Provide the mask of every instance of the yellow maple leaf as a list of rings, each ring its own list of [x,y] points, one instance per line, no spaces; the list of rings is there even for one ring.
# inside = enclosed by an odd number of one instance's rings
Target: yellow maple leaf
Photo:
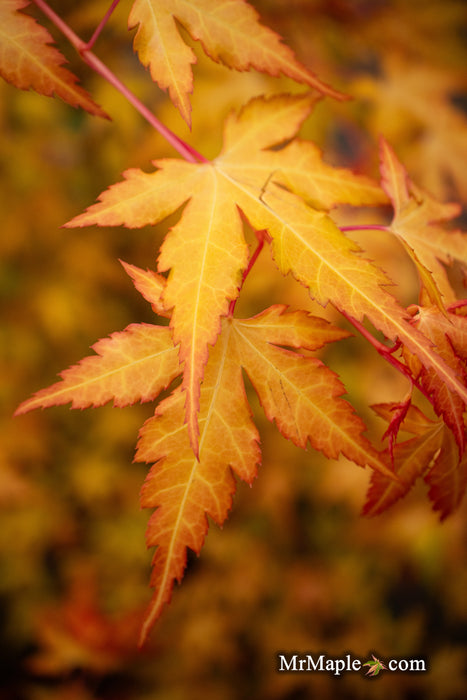
[[[208,528],[207,516],[222,525],[231,506],[235,483],[232,472],[250,484],[255,477],[260,459],[259,434],[253,422],[242,375],[242,367],[248,373],[268,419],[275,422],[283,436],[304,448],[308,443],[331,459],[343,454],[357,464],[381,471],[390,480],[395,477],[363,433],[366,427],[343,397],[345,389],[335,374],[318,359],[294,350],[313,351],[349,335],[325,320],[301,311],[288,312],[284,305],[276,305],[249,319],[226,319],[215,346],[211,350],[200,392],[199,423],[199,458],[193,454],[188,428],[184,420],[184,393],[180,386],[158,405],[154,414],[141,429],[136,460],[154,463],[142,488],[141,503],[143,507],[157,509],[148,522],[147,546],[156,546],[151,583],[156,588],[141,634],[142,643],[172,594],[174,582],[183,577],[188,547],[199,554]],[[115,407],[156,399],[159,393],[181,372],[170,328],[145,324],[133,324],[124,331],[99,341],[93,347],[96,353],[62,373],[62,381],[38,392],[18,408],[17,415],[41,407],[71,403],[73,409],[99,406],[113,399]],[[145,271],[126,265],[136,287],[141,286],[151,302],[157,301],[159,281]]]
[[[191,115],[189,96],[193,89],[192,64],[196,62],[196,55],[184,41],[177,26],[177,21],[185,28],[193,39],[200,41],[206,54],[213,60],[240,71],[252,68],[276,76],[282,74],[332,97],[342,100],[345,96],[319,80],[315,75],[296,60],[291,49],[282,43],[279,36],[270,29],[260,24],[257,12],[244,0],[231,0],[225,3],[214,0],[135,0],[129,18],[129,28],[139,26],[133,44],[143,65],[149,66],[153,80],[163,89],[168,89],[170,97],[186,122],[190,125]]]
[[[197,416],[200,386],[208,355],[208,346],[213,345],[220,330],[220,318],[228,312],[230,302],[237,297],[242,273],[248,258],[239,207],[257,230],[268,228],[274,239],[274,250],[277,254],[277,226],[282,226],[282,212],[272,210],[265,198],[271,177],[286,178],[291,185],[298,181],[301,191],[323,209],[337,203],[364,204],[386,202],[385,194],[370,180],[344,169],[336,169],[337,189],[332,180],[332,169],[320,159],[318,150],[314,150],[314,171],[310,176],[308,158],[309,144],[302,142],[305,155],[300,162],[296,157],[296,145],[290,155],[291,144],[278,152],[269,148],[292,136],[312,109],[315,99],[308,96],[277,96],[268,100],[262,98],[251,101],[237,119],[231,116],[226,125],[226,144],[219,157],[211,163],[196,164],[170,159],[154,161],[158,171],[148,174],[134,168],[124,173],[125,180],[102,194],[99,202],[71,221],[66,226],[105,225],[123,225],[135,227],[156,223],[188,201],[181,219],[168,234],[162,246],[158,264],[159,272],[171,269],[163,299],[167,309],[173,308],[171,323],[175,342],[180,344],[180,359],[184,364],[183,388],[186,392],[186,419],[193,448],[198,451]],[[340,309],[344,306],[357,315],[348,299],[358,289],[367,265],[369,281],[368,295],[382,296],[379,284],[388,282],[374,267],[355,258],[353,254],[355,248],[325,215],[310,208],[298,199],[291,212],[301,211],[316,230],[316,244],[330,255],[330,266],[355,267],[355,283],[334,286],[339,274],[329,284],[329,290],[320,289],[316,295],[321,302],[334,301],[342,292]],[[298,253],[308,267],[317,265],[311,243]],[[311,275],[293,271],[315,293]],[[283,205],[283,197],[294,197],[282,189],[277,201],[278,209]],[[388,305],[397,308],[392,297],[386,295]],[[280,269],[285,273],[289,271],[279,262]],[[290,236],[297,237],[292,227]]]

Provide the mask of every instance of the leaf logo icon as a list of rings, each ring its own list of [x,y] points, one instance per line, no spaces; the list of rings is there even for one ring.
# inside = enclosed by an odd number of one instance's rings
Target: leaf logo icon
[[[387,670],[387,667],[378,659],[372,654],[372,660],[368,661],[363,664],[365,666],[370,666],[366,674],[368,676],[375,676],[379,674],[383,670]]]

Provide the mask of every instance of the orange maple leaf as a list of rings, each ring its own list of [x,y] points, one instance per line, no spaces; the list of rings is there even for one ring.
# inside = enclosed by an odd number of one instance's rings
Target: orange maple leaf
[[[364,515],[373,516],[383,512],[407,494],[418,478],[422,477],[429,487],[428,496],[432,504],[433,509],[439,513],[442,520],[459,507],[467,487],[467,459],[465,455],[461,456],[452,432],[442,420],[431,421],[416,406],[411,406],[402,424],[402,429],[416,436],[396,444],[391,459],[387,450],[386,455],[387,461],[392,463],[399,480],[389,479],[381,470],[372,472],[366,501],[362,511]],[[396,404],[379,404],[372,407],[380,416],[389,421]]]
[[[383,512],[406,495],[418,478],[423,475],[428,467],[433,456],[441,446],[444,424],[440,421],[435,422],[431,421],[415,406],[411,406],[402,425],[404,431],[415,433],[417,437],[395,444],[392,449],[392,454],[386,452],[388,463],[392,464],[400,481],[390,480],[381,474],[377,475],[372,474],[365,504],[362,513],[368,516],[373,516]],[[372,407],[377,413],[388,420],[392,420],[392,411],[399,406],[395,404],[379,404]]]
[[[168,89],[170,97],[187,123],[191,122],[191,109],[188,97],[193,88],[192,64],[196,63],[196,56],[190,47],[184,42],[177,26],[177,21],[184,27],[193,39],[200,41],[205,52],[210,58],[242,72],[251,68],[276,76],[282,74],[316,89],[321,93],[340,99],[346,99],[343,94],[320,81],[315,75],[296,60],[291,49],[282,43],[280,37],[270,29],[260,24],[257,12],[244,0],[231,0],[227,3],[214,0],[135,0],[129,18],[129,29],[139,26],[133,44],[143,65],[149,66],[153,80],[164,90]]]
[[[108,118],[106,114],[77,83],[77,78],[62,65],[67,61],[60,52],[52,45],[53,39],[47,30],[31,17],[18,11],[29,5],[29,0],[3,0],[0,4],[0,74],[5,80],[21,89],[33,89],[39,93],[48,96],[56,95],[74,107],[80,107],[97,116]]]
[[[459,458],[459,451],[451,432],[445,427],[443,431],[441,447],[439,453],[435,455],[433,464],[424,476],[424,480],[429,487],[428,496],[432,503],[433,509],[438,512],[441,520],[443,520],[460,506],[467,487],[467,459],[465,451],[462,458]]]
[[[236,298],[247,255],[239,208],[255,230],[267,230],[271,239],[274,259],[283,275],[290,273],[309,289],[311,296],[324,305],[329,302],[358,321],[366,317],[391,340],[399,339],[426,368],[431,368],[449,388],[467,402],[467,389],[450,366],[432,348],[428,339],[412,325],[408,314],[385,289],[391,282],[380,269],[358,255],[361,249],[340,231],[326,212],[337,203],[376,204],[386,201],[386,196],[374,182],[344,169],[335,169],[337,187],[330,174],[335,171],[323,162],[317,149],[305,141],[293,141],[277,151],[274,146],[292,138],[313,107],[315,99],[279,95],[270,99],[254,98],[235,118],[232,114],[226,123],[224,147],[213,163],[196,164],[167,159],[153,162],[159,170],[150,174],[134,169],[124,173],[125,180],[102,194],[99,202],[71,221],[66,226],[105,225],[141,226],[159,221],[190,199],[179,222],[168,234],[162,246],[158,264],[160,272],[171,269],[164,298],[165,306],[174,308],[171,321],[175,342],[180,344],[180,358],[184,363],[183,387],[186,392],[186,418],[193,450],[198,452],[198,433],[197,416],[200,386],[208,354],[208,345],[213,345],[220,330],[220,318],[227,313],[230,301]],[[310,172],[311,152],[314,166]]]
[[[241,372],[242,367],[247,371],[269,420],[275,421],[281,433],[303,448],[309,443],[329,457],[337,457],[341,452],[360,465],[382,470],[389,480],[395,477],[362,433],[365,427],[348,402],[341,398],[345,390],[335,375],[318,360],[280,347],[284,343],[293,348],[316,349],[348,335],[323,320],[302,312],[287,313],[285,306],[275,306],[250,319],[227,319],[215,346],[210,353],[200,394],[200,423],[199,460],[193,455],[187,427],[184,423],[183,394],[179,387],[157,407],[155,414],[142,428],[136,457],[138,461],[155,462],[143,487],[141,503],[144,507],[157,508],[148,525],[147,544],[157,547],[154,557],[152,583],[156,590],[142,632],[142,643],[155,620],[160,616],[163,606],[170,601],[175,580],[180,581],[185,570],[187,547],[199,553],[208,529],[207,514],[219,524],[224,521],[230,508],[235,485],[230,469],[250,484],[255,477],[260,457],[258,433],[253,423]]]
[[[465,316],[450,312],[442,311],[436,306],[429,307],[416,307],[413,323],[433,345],[438,353],[463,381],[467,381],[467,373],[465,369],[467,333],[467,320]],[[418,378],[427,395],[431,396],[436,413],[443,416],[444,421],[452,431],[461,453],[465,450],[465,439],[464,414],[465,404],[461,397],[442,381],[436,372],[431,368],[424,367],[417,358],[404,351],[407,363],[410,367],[414,376]]]

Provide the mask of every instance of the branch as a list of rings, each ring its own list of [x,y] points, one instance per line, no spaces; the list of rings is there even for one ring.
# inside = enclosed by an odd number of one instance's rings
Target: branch
[[[406,377],[410,381],[412,386],[417,387],[432,405],[433,401],[429,394],[419,382],[412,374],[408,367],[399,360],[393,354],[398,347],[398,345],[390,349],[378,340],[358,321],[352,316],[341,310],[340,312],[376,350],[382,357]]]
[[[135,108],[172,146],[186,161],[194,163],[202,162],[207,163],[207,159],[186,143],[155,117],[152,113],[117,77],[93,52],[89,50],[88,45],[79,37],[73,31],[47,4],[44,0],[32,0],[37,6],[66,37],[78,52],[85,63],[97,73],[116,88]],[[101,23],[98,28],[104,23]]]
[[[114,10],[120,1],[121,0],[114,0],[101,21],[94,32],[91,38],[88,42],[86,46],[88,50],[92,49],[98,38],[101,32]]]

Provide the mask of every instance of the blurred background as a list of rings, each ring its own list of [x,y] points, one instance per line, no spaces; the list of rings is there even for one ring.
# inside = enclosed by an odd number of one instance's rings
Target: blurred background
[[[191,556],[183,582],[142,652],[136,646],[140,624],[149,598],[150,554],[143,543],[148,514],[139,508],[139,491],[146,473],[145,465],[132,463],[138,430],[154,406],[72,412],[63,407],[12,418],[16,406],[33,392],[55,381],[57,373],[88,354],[90,344],[132,322],[155,322],[155,317],[117,261],[154,268],[161,239],[176,217],[147,230],[60,228],[86,207],[129,166],[151,171],[151,159],[176,155],[119,94],[82,65],[72,49],[50,28],[81,82],[114,119],[107,123],[59,102],[0,83],[0,203],[3,217],[0,239],[0,403],[0,700],[206,700],[331,698],[460,700],[467,697],[467,548],[466,505],[440,525],[421,485],[388,513],[370,520],[360,516],[370,473],[344,460],[328,462],[311,449],[304,453],[282,438],[263,417],[254,395],[250,396],[262,438],[263,462],[253,489],[240,483],[231,515],[222,531],[213,524],[200,557]],[[255,4],[265,24],[276,29],[321,79],[355,97],[350,103],[321,102],[301,132],[322,147],[326,161],[377,177],[377,139],[383,133],[416,182],[444,201],[467,201],[467,8],[455,0],[258,0]],[[120,2],[94,51],[169,127],[209,158],[216,154],[222,142],[222,123],[230,109],[240,107],[253,95],[300,89],[290,82],[253,73],[237,74],[208,61],[193,41],[196,56],[192,133],[134,57],[126,24],[131,2]],[[405,383],[356,337],[326,350],[326,362],[342,376],[352,401],[375,437],[384,433],[384,426],[368,407],[375,402],[401,400]],[[370,681],[361,674],[277,674],[277,652],[389,658],[427,658],[429,673],[383,673]],[[299,286],[279,275],[265,249],[245,287],[240,313],[255,313],[275,301],[310,310],[342,323],[330,310],[317,309]],[[373,235],[359,242],[399,285],[395,292],[404,304],[417,302],[417,282],[413,270],[393,241]],[[109,5],[105,0],[86,2],[50,2],[83,38],[89,37]],[[377,223],[386,213],[337,211],[336,219]]]

